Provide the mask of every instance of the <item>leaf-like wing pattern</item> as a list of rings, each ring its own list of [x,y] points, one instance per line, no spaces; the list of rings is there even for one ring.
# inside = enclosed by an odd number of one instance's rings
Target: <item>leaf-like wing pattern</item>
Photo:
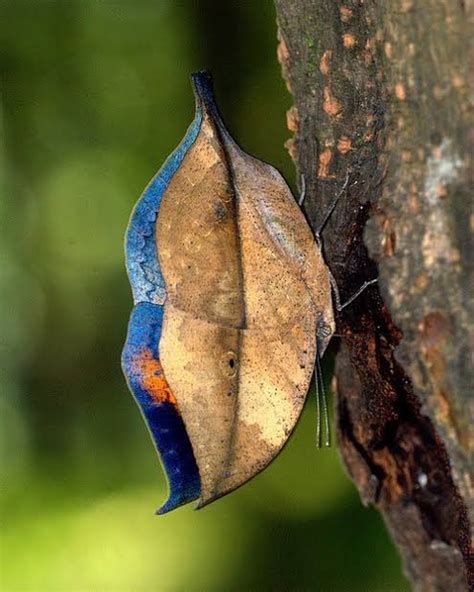
[[[203,113],[198,132],[163,194],[156,227],[159,264],[165,285],[164,322],[159,347],[165,376],[177,400],[198,466],[201,486],[200,505],[206,504],[238,487],[264,468],[282,448],[294,427],[302,409],[314,367],[317,331],[323,328],[318,341],[322,355],[334,327],[328,272],[310,229],[283,178],[274,168],[244,153],[229,135],[221,120],[213,99],[209,75],[199,72],[193,77],[198,111]]]
[[[274,168],[244,153],[225,129],[214,102],[209,74],[201,72],[193,76],[196,99],[196,116],[183,141],[152,180],[135,207],[127,232],[126,245],[127,268],[135,303],[121,362],[129,385],[139,405],[159,453],[169,481],[170,496],[157,513],[164,513],[197,498],[201,506],[231,491],[263,469],[283,447],[295,425],[304,403],[314,365],[317,343],[321,356],[334,329],[328,272],[312,234],[285,181]]]

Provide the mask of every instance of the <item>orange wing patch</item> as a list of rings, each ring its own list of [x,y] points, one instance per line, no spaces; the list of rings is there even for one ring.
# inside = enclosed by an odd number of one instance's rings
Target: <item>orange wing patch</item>
[[[156,403],[168,402],[176,405],[177,401],[171,390],[169,385],[166,380],[161,363],[158,359],[154,358],[150,348],[144,348],[141,353],[134,357],[133,364],[139,371],[140,380],[142,388],[147,391]]]

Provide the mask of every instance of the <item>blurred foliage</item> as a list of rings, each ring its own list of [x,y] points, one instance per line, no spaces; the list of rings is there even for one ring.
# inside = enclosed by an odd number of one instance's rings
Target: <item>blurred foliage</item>
[[[335,450],[319,452],[314,447],[315,416],[313,396],[291,442],[268,470],[237,492],[197,513],[188,507],[157,519],[152,511],[165,496],[166,485],[141,417],[122,377],[119,360],[132,301],[123,263],[123,234],[134,202],[153,174],[185,133],[195,109],[188,74],[205,66],[214,72],[218,99],[228,125],[245,149],[278,166],[291,181],[294,169],[282,145],[286,138],[285,111],[291,104],[275,58],[276,28],[272,1],[71,0],[59,1],[1,0],[0,7],[1,140],[0,145],[0,272],[2,471],[8,486],[2,492],[2,590],[43,591],[265,590],[406,591],[397,555],[376,512],[362,507],[356,492],[343,472]]]

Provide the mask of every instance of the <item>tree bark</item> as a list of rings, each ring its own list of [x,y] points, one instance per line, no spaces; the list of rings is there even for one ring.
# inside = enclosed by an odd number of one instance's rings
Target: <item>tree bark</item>
[[[279,29],[278,57],[295,104],[288,113],[288,127],[294,134],[287,147],[306,185],[305,212],[315,229],[332,199],[348,178],[348,184],[324,232],[324,255],[345,300],[366,280],[380,278],[338,316],[339,343],[335,373],[338,443],[344,463],[364,502],[378,507],[402,556],[406,574],[417,591],[464,591],[474,586],[470,524],[474,516],[472,488],[473,410],[470,347],[474,339],[472,303],[468,294],[472,279],[472,230],[474,223],[470,198],[469,157],[474,139],[468,92],[468,19],[472,7],[459,0],[275,0]]]

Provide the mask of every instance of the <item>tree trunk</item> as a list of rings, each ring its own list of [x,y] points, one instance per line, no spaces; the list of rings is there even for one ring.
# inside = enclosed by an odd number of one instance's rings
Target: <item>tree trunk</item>
[[[472,277],[472,215],[469,180],[469,155],[474,140],[469,111],[467,56],[469,7],[459,0],[275,0],[279,27],[278,56],[295,103],[288,113],[288,128],[296,134],[287,146],[306,184],[305,212],[314,229],[334,196],[348,182],[324,233],[324,255],[345,300],[366,280],[380,278],[338,316],[339,343],[335,372],[338,442],[344,462],[365,503],[372,503],[381,511],[403,559],[405,571],[416,591],[466,591],[473,582],[470,523],[474,515],[471,472],[473,403],[469,347],[473,342],[473,312],[468,290]]]

